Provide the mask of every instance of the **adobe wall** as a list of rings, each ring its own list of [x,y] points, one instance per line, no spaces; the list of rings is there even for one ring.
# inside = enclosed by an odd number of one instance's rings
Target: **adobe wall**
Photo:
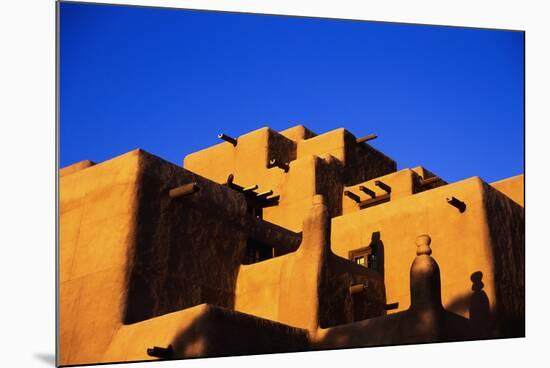
[[[133,151],[118,158],[60,177],[60,231],[59,268],[60,285],[59,302],[60,355],[58,359],[61,364],[91,363],[96,362],[108,345],[117,328],[122,322],[125,311],[126,288],[125,283],[129,264],[127,255],[135,242],[135,225],[137,217],[138,178],[140,165],[138,151]]]
[[[364,187],[373,192],[377,198],[385,195],[389,195],[389,199],[393,201],[397,200],[403,197],[407,197],[417,192],[417,184],[418,178],[414,171],[407,169],[402,170],[378,177],[360,183],[355,185],[344,187],[344,190],[352,193],[358,196],[361,201],[366,201],[372,198],[370,195],[363,192],[360,188]],[[361,210],[357,202],[348,196],[342,196],[342,213],[346,214]],[[381,182],[392,189],[389,193],[385,190],[375,184],[375,182]]]
[[[234,174],[234,182],[244,187],[256,184],[259,186],[259,192],[272,189],[277,191],[285,171],[278,168],[268,168],[270,160],[276,158],[288,163],[296,158],[296,143],[271,129],[264,127],[238,137],[236,147],[227,141],[190,154],[185,157],[183,165],[184,168],[220,184],[225,183],[230,174]]]
[[[343,128],[317,135],[300,125],[288,129],[279,133],[265,127],[238,137],[236,146],[228,142],[222,143],[188,155],[183,159],[185,168],[218,183],[225,183],[231,173],[234,177],[234,182],[244,187],[258,184],[258,192],[273,190],[275,195],[280,195],[279,205],[264,209],[264,219],[293,231],[301,231],[302,221],[309,208],[312,196],[319,193],[325,196],[331,217],[342,214],[342,189],[344,185],[351,185],[375,178],[395,171],[397,163],[369,145],[355,142],[357,138]],[[288,164],[289,168],[286,172],[278,167],[270,167],[270,159],[275,159]]]
[[[349,186],[343,188],[345,192],[350,192],[357,197],[355,199],[345,194],[342,198],[342,213],[345,214],[361,210],[372,205],[365,205],[367,202],[386,197],[388,201],[394,201],[418,193],[436,188],[448,184],[444,181],[422,167],[417,167],[412,169],[407,168]],[[438,179],[431,182],[431,178]],[[360,203],[356,202],[358,197]]]
[[[183,358],[206,357],[235,355],[276,353],[309,350],[309,333],[305,330],[291,327],[276,322],[206,304],[200,305],[171,313],[134,324],[121,326],[116,333],[110,345],[102,356],[102,360],[106,362],[114,362],[144,360],[157,360],[147,354],[147,349],[156,346],[165,348],[171,345],[174,352],[172,358]]]
[[[244,256],[247,239],[251,237],[263,241],[286,245],[287,252],[297,248],[302,236],[247,215],[247,202],[240,193],[210,181],[140,150],[136,150],[108,161],[62,176],[60,182],[60,340],[62,364],[81,364],[95,362],[109,344],[113,335],[118,328],[171,312],[204,303],[230,308],[234,306],[236,276]],[[196,193],[183,199],[170,199],[169,190],[194,181],[201,189]]]
[[[510,275],[522,271],[518,268],[509,268],[505,265],[519,265],[522,261],[517,253],[523,252],[523,244],[511,233],[521,231],[522,215],[504,196],[494,200],[494,190],[476,177],[404,197],[332,219],[332,251],[343,257],[347,257],[350,250],[368,246],[376,233],[380,237],[383,254],[387,303],[399,302],[399,307],[389,313],[406,310],[409,306],[409,260],[414,257],[414,248],[408,247],[418,234],[429,233],[433,240],[433,254],[441,266],[442,298],[444,308],[467,318],[472,317],[470,312],[481,313],[494,319],[502,315],[500,295],[512,286],[517,291],[519,276],[508,276],[516,281],[510,282],[497,275],[496,268],[506,268]],[[495,229],[502,225],[502,221],[512,221],[513,225],[500,236],[512,238],[505,245],[495,238]],[[446,199],[453,196],[466,203],[466,210],[462,213],[456,208],[447,203]],[[503,263],[499,255],[504,246],[514,250],[514,261],[510,260]],[[472,303],[474,295],[489,307],[482,310]],[[503,206],[509,209],[497,217],[494,209]],[[481,280],[473,280],[472,275],[481,271]],[[475,292],[471,289],[482,282],[482,289]],[[497,333],[498,327],[492,326],[492,332]],[[516,298],[520,295],[513,292],[511,298]]]
[[[175,318],[170,312],[188,309],[202,303],[243,311],[298,327],[310,329],[351,321],[344,305],[349,309],[349,285],[370,280],[377,307],[383,304],[383,284],[376,274],[329,253],[330,222],[328,208],[323,204],[312,209],[310,196],[309,209],[314,214],[305,217],[304,237],[246,214],[247,205],[243,195],[224,186],[219,185],[140,150],[119,157],[93,166],[87,166],[62,177],[60,186],[61,238],[61,316],[61,364],[82,364],[123,359],[143,359],[144,350],[133,356],[129,343],[141,346],[155,336],[160,344],[180,330],[188,328],[197,317]],[[302,238],[302,244],[296,252],[249,266],[241,266],[247,239],[251,236],[268,242],[288,244],[296,250],[296,241]],[[170,199],[169,190],[191,181],[201,188],[197,193],[181,199]],[[141,326],[165,326],[173,317],[179,325],[145,335]],[[310,163],[324,165],[325,160],[310,157]],[[275,306],[276,312],[269,311],[270,306]],[[236,286],[238,276],[242,282]]]
[[[342,173],[342,182],[347,185],[352,185],[370,179],[387,174],[396,170],[396,163],[388,157],[368,144],[357,144],[355,136],[343,128],[339,128],[317,136],[304,140],[298,142],[297,151],[297,159],[315,155],[319,156],[324,155],[331,155],[340,161],[344,169]]]
[[[435,176],[423,167],[396,171],[395,162],[341,128],[318,136],[301,125],[279,132],[263,128],[239,137],[237,145],[225,142],[185,157],[186,170],[140,150],[97,164],[85,160],[60,171],[60,364],[84,364],[104,361],[148,359],[144,345],[190,342],[189,349],[179,346],[181,356],[223,355],[228,352],[249,352],[243,344],[232,345],[232,328],[245,326],[243,333],[258,344],[251,347],[250,353],[306,349],[308,332],[358,321],[357,313],[368,320],[350,327],[334,328],[330,338],[316,341],[327,346],[353,346],[357,341],[381,344],[394,335],[385,328],[401,328],[417,318],[399,317],[410,307],[409,268],[416,251],[411,245],[419,234],[431,234],[433,254],[441,268],[442,303],[452,323],[468,318],[479,328],[475,337],[523,336],[524,332],[524,238],[523,175],[488,185],[476,177],[448,185],[442,180],[422,182]],[[225,184],[232,173],[235,183],[244,187],[257,184],[257,192],[273,190],[273,196],[280,196],[277,204],[263,209],[259,218],[250,209],[250,197]],[[376,243],[384,266],[380,273],[348,261],[350,251]],[[242,265],[249,239],[273,246],[278,257],[248,265]],[[344,192],[351,191],[363,202],[370,198],[359,186],[367,187],[379,198],[386,195],[390,201],[363,208]],[[169,197],[170,189],[195,182],[200,191],[177,199]],[[453,196],[467,204],[464,213],[446,201]],[[399,303],[386,319],[370,318],[385,315],[384,304]],[[350,286],[368,284],[360,295],[351,296]],[[287,170],[268,164],[273,157],[289,165]],[[361,330],[372,328],[375,332],[368,341],[361,337]],[[225,351],[219,344],[229,344]]]
[[[524,207],[524,175],[522,174],[512,177],[508,178],[495,182],[490,185],[511,199],[519,205]]]
[[[304,219],[303,240],[296,252],[257,263],[241,266],[237,280],[235,310],[312,331],[320,327],[327,327],[354,321],[354,308],[363,307],[363,318],[367,318],[382,315],[385,302],[383,281],[378,273],[357,265],[350,261],[334,255],[330,250],[330,220],[328,209],[323,202],[311,204],[308,214]],[[350,291],[351,285],[368,283],[368,289],[353,300]],[[315,199],[322,200],[323,196],[317,195]]]
[[[71,165],[65,167],[59,170],[59,176],[62,177],[66,175],[69,175],[82,170],[91,166],[95,165],[95,163],[89,160],[83,160],[78,162]]]
[[[297,232],[301,231],[304,218],[310,209],[312,198],[317,194],[323,195],[326,201],[330,216],[334,217],[341,213],[341,203],[343,183],[340,176],[342,169],[341,163],[333,157],[328,155],[320,156],[308,156],[291,162],[289,171],[282,179],[279,192],[280,196],[279,205],[265,208],[263,212],[263,219]]]
[[[373,318],[358,322],[319,330],[312,334],[312,348],[319,349],[401,344],[453,341],[471,339],[480,337],[474,330],[472,321],[448,311],[443,308],[441,300],[441,273],[438,263],[431,255],[431,237],[426,234],[421,234],[415,239],[416,249],[416,256],[412,262],[410,269],[410,305],[407,310],[395,313],[388,316]]]
[[[497,325],[498,329],[497,334],[503,336],[525,336],[525,212],[522,206],[497,190],[493,189],[493,185],[484,183],[485,191],[485,201],[491,244],[493,248],[494,277],[496,286]],[[478,325],[484,322],[478,319]]]
[[[229,307],[233,307],[235,279],[245,250],[247,236],[245,231],[226,218],[242,218],[246,213],[246,203],[242,196],[228,188],[217,185],[197,175],[144,152],[142,156],[139,184],[136,232],[136,240],[130,256],[131,262],[128,289],[128,306],[124,322],[131,323],[203,303]],[[201,190],[190,197],[175,200],[168,197],[169,190],[191,182],[196,182]]]

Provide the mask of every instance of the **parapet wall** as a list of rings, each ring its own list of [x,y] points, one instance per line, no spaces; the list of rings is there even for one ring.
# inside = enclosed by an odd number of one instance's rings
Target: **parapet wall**
[[[486,333],[492,336],[515,336],[523,334],[522,327],[510,328],[510,320],[523,320],[523,293],[523,264],[524,244],[523,211],[517,204],[475,176],[463,181],[439,187],[431,190],[402,197],[364,209],[355,209],[332,219],[331,249],[338,255],[346,257],[355,249],[367,247],[376,242],[383,264],[387,303],[398,303],[398,307],[388,312],[393,313],[405,310],[409,307],[410,293],[408,286],[409,261],[414,255],[414,249],[408,246],[418,234],[429,233],[434,242],[433,252],[443,271],[441,277],[443,307],[466,318],[479,318],[480,313],[484,316]],[[449,204],[447,198],[454,197],[466,204],[464,212]],[[395,181],[391,188],[400,184]]]
[[[524,174],[519,175],[491,183],[492,188],[493,187],[511,199],[519,205],[524,207]]]
[[[347,131],[341,128],[320,135],[316,135],[303,126],[296,126],[279,133],[268,128],[262,128],[236,138],[236,144],[225,142],[188,155],[184,158],[184,167],[189,170],[220,184],[227,182],[229,176],[232,175],[234,182],[244,187],[258,184],[258,192],[273,190],[276,195],[280,195],[279,205],[265,210],[264,215],[266,220],[295,231],[301,231],[302,220],[308,211],[312,196],[319,194],[325,195],[331,217],[342,214],[342,188],[376,178],[396,171],[396,162],[366,143],[357,143],[357,138]],[[273,166],[272,160],[286,167]]]

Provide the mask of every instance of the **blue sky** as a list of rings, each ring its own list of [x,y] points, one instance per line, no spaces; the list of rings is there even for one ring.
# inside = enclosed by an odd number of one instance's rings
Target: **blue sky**
[[[68,3],[60,3],[60,167],[85,159],[100,162],[139,147],[180,166],[186,154],[218,143],[217,134],[223,132],[234,137],[266,125],[279,131],[300,123],[319,134],[343,126],[357,136],[375,133],[380,137],[371,144],[397,161],[399,169],[421,165],[451,182],[477,175],[490,182],[522,173],[524,161],[524,36],[523,32],[260,15]]]

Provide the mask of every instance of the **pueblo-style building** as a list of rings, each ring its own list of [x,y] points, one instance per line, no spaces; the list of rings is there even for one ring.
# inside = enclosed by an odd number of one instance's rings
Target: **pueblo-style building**
[[[60,170],[59,327],[59,365],[234,355],[524,336],[524,230],[523,175],[488,184],[477,176],[451,184],[422,167],[398,170],[394,161],[368,144],[374,135],[358,138],[342,128],[318,135],[300,125],[278,132],[265,127],[236,138],[221,134],[222,143],[186,156],[182,168],[139,149],[98,164],[85,160]]]

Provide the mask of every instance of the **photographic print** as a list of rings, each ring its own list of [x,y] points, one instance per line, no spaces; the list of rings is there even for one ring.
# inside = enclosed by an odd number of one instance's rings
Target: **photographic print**
[[[524,31],[179,9],[59,2],[58,7],[59,165],[58,323],[58,366],[297,352],[525,337],[524,107]]]

